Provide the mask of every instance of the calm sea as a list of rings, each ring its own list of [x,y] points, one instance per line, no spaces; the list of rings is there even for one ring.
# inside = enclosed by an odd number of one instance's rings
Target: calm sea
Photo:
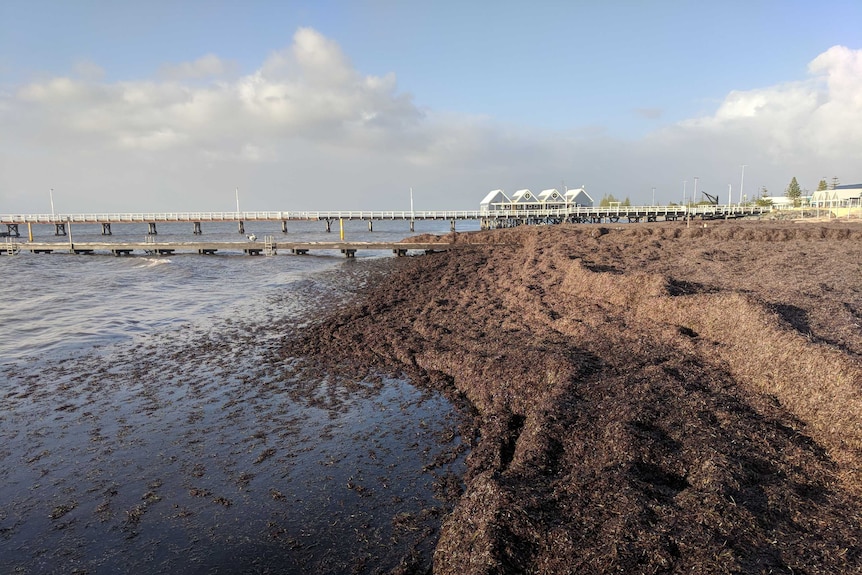
[[[28,254],[0,257],[5,286],[0,318],[0,572],[45,573],[234,573],[375,572],[395,567],[407,556],[428,559],[442,512],[440,492],[464,471],[457,412],[445,399],[398,378],[346,383],[321,371],[295,370],[292,359],[278,356],[278,341],[321,310],[351,297],[390,254],[360,251],[352,261],[335,251],[304,255],[248,256],[240,254],[113,257],[109,255]],[[246,224],[244,233],[298,241],[337,240],[337,225],[327,234],[323,222],[292,223],[285,237],[278,222]],[[241,240],[235,224],[203,224],[203,236],[193,236],[190,224],[158,224],[158,241]],[[376,222],[372,233],[365,222],[346,222],[346,240],[395,241],[410,235],[407,222]],[[74,242],[139,240],[147,234],[146,224],[113,225],[113,236],[101,236],[101,226],[73,226]],[[449,222],[417,222],[416,233],[449,233]],[[48,226],[34,226],[34,241],[67,241]],[[459,222],[459,232],[472,224]]]

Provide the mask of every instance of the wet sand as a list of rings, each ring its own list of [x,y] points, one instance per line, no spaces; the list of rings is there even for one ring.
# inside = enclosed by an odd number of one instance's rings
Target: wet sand
[[[276,356],[319,358],[321,366],[338,364],[345,379],[368,373],[408,374],[413,382],[465,403],[473,428],[462,427],[462,440],[471,446],[462,483],[453,484],[458,503],[444,519],[433,557],[434,573],[861,573],[862,565],[862,225],[832,224],[709,222],[614,226],[560,225],[449,235],[437,240],[476,245],[469,249],[391,261],[391,270],[342,309],[283,339]]]
[[[337,365],[282,356],[281,337],[302,328],[303,314],[318,315],[320,308],[339,305],[387,265],[385,261],[352,266],[293,285],[300,294],[277,294],[252,318],[227,319],[212,329],[182,329],[100,349],[78,357],[0,366],[0,573],[48,574],[171,573],[348,573],[415,572],[429,566],[442,518],[452,510],[465,468],[459,411],[437,391],[418,388],[402,377],[375,374],[353,379],[339,377]]]

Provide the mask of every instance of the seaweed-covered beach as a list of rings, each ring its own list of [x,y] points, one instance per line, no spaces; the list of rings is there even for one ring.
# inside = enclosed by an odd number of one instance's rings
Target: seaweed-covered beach
[[[528,227],[438,237],[436,241],[474,245],[467,249],[391,261],[391,270],[334,317],[325,317],[281,344],[283,357],[321,357],[359,373],[399,372],[467,404],[472,415],[471,447],[457,505],[445,518],[429,570],[440,574],[521,573],[862,573],[862,229],[855,223],[697,222],[693,224]]]
[[[20,331],[4,340],[11,359],[0,366],[0,571],[14,573],[379,573],[406,574],[575,573],[862,573],[862,226],[853,222],[801,223],[760,221],[548,226],[421,236],[457,249],[413,257],[345,260],[330,257],[14,258],[2,261],[19,280],[42,287],[31,309],[22,292],[8,323]],[[110,287],[103,300],[92,297],[91,282]],[[51,277],[77,278],[53,290]],[[42,308],[52,313],[27,320]]]

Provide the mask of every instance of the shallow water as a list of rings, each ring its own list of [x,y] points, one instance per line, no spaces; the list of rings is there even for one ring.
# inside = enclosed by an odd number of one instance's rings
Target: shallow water
[[[359,252],[355,261],[334,255],[251,257],[241,255],[132,257],[18,254],[0,257],[0,268],[7,285],[0,317],[4,328],[0,334],[0,502],[0,572],[47,573],[96,573],[375,572],[392,568],[409,556],[427,562],[445,503],[438,496],[463,472],[463,450],[457,432],[459,416],[448,400],[398,379],[343,381],[321,371],[301,370],[278,353],[280,338],[312,317],[324,305],[335,305],[363,287],[379,254]],[[405,222],[377,223],[371,235],[364,229],[348,229],[351,239],[389,241],[407,236]],[[417,227],[417,232],[447,233],[447,221]],[[326,232],[292,230],[290,239],[311,239]],[[212,234],[237,235],[232,225],[212,226]],[[167,224],[159,224],[160,240],[171,233]],[[76,230],[76,241],[87,241],[85,230]],[[123,240],[118,225],[112,238]]]

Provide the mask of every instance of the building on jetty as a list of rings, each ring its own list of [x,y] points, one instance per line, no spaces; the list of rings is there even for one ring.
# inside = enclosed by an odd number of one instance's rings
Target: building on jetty
[[[594,201],[582,186],[576,189],[567,189],[562,193],[555,189],[547,189],[536,195],[528,189],[517,190],[510,198],[501,188],[488,193],[480,204],[480,213],[484,216],[491,216],[498,212],[504,212],[530,210],[564,210],[568,208],[583,207],[593,207]]]

